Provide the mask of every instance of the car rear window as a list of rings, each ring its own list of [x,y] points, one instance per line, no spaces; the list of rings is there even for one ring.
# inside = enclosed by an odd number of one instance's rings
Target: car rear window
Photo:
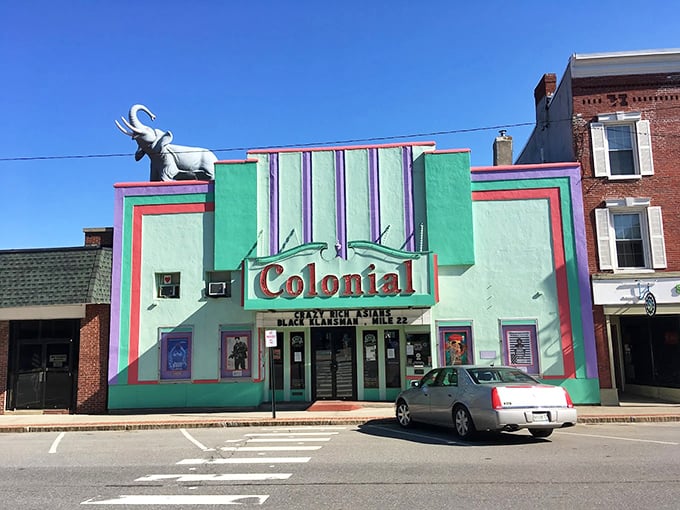
[[[537,383],[538,381],[519,369],[514,369],[510,368],[506,369],[498,368],[475,368],[473,369],[468,369],[467,371],[475,383],[480,384],[507,383]]]

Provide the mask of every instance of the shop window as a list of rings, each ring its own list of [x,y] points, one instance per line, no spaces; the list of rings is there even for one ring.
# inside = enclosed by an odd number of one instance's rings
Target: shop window
[[[627,198],[618,200],[607,200],[605,208],[595,209],[596,229],[598,246],[599,264],[601,270],[631,270],[665,268],[666,264],[665,242],[664,237],[661,207],[651,207],[649,199],[641,198]]]
[[[471,345],[471,340],[472,330],[470,326],[448,326],[439,328],[439,333],[441,364],[448,366],[469,364],[473,364]]]
[[[250,331],[221,331],[221,378],[250,378],[252,373],[251,370],[251,355],[252,349]]]
[[[649,120],[640,120],[640,113],[634,112],[617,112],[610,114],[598,115],[598,122],[591,123],[591,133],[594,171],[595,177],[607,177],[611,179],[623,179],[638,178],[645,175],[654,175]]]
[[[364,388],[379,388],[379,366],[377,355],[377,331],[373,330],[363,331],[364,364]]]
[[[210,271],[206,273],[206,287],[205,292],[207,296],[212,298],[229,297],[231,296],[231,272],[227,271]]]
[[[290,332],[290,386],[292,390],[305,388],[305,367],[304,344],[304,332]]]
[[[167,299],[179,299],[180,295],[180,272],[175,272],[173,273],[156,273],[156,280],[157,292],[156,294],[158,298]]]
[[[160,331],[161,366],[160,375],[161,380],[191,379],[192,345],[192,331],[189,329],[174,329],[169,331]]]
[[[385,352],[385,382],[386,388],[401,388],[400,354],[399,337],[399,330],[387,330],[384,332]]]
[[[504,364],[522,369],[528,373],[538,375],[540,372],[537,333],[537,328],[535,323],[518,324],[501,323],[501,329],[503,348]]]
[[[430,337],[429,333],[408,333],[406,336],[406,362],[407,376],[416,376],[425,374],[431,368],[432,364]]]

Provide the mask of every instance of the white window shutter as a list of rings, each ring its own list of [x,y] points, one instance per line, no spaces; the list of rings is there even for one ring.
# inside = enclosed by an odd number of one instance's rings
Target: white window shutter
[[[605,140],[605,131],[604,124],[592,122],[590,126],[591,132],[592,149],[594,170],[595,177],[604,177],[608,176],[608,157]]]
[[[640,172],[641,175],[654,175],[651,143],[650,122],[647,120],[641,120],[636,122],[638,153]]]
[[[665,245],[661,207],[648,207],[647,212],[649,228],[652,264],[652,268],[666,268],[667,266],[666,260]]]
[[[609,210],[605,208],[595,209],[596,231],[599,260],[600,270],[613,269],[611,244],[610,235],[610,227]]]

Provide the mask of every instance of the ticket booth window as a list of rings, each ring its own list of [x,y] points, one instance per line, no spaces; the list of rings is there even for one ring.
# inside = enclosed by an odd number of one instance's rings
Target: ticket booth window
[[[377,338],[377,331],[372,330],[370,331],[364,331],[363,336],[364,360],[364,388],[379,388],[379,373],[377,347],[378,349]]]
[[[407,376],[423,376],[432,366],[432,362],[430,341],[430,337],[429,333],[410,333],[406,335],[406,364]]]
[[[305,389],[304,341],[304,332],[291,332],[290,337],[290,385],[291,389]]]
[[[384,332],[385,352],[385,380],[387,388],[401,388],[400,354],[399,335],[399,330],[387,330]]]

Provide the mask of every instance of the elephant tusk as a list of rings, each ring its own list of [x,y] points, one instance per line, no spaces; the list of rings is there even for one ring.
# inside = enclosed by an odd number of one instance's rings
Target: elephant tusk
[[[122,133],[128,136],[134,136],[134,133],[130,133],[125,130],[118,122],[116,119],[115,121],[114,121],[116,125]]]
[[[132,125],[123,117],[121,117],[121,119],[123,122],[132,132],[136,134],[140,134],[144,132],[143,131],[139,129],[136,128]]]

